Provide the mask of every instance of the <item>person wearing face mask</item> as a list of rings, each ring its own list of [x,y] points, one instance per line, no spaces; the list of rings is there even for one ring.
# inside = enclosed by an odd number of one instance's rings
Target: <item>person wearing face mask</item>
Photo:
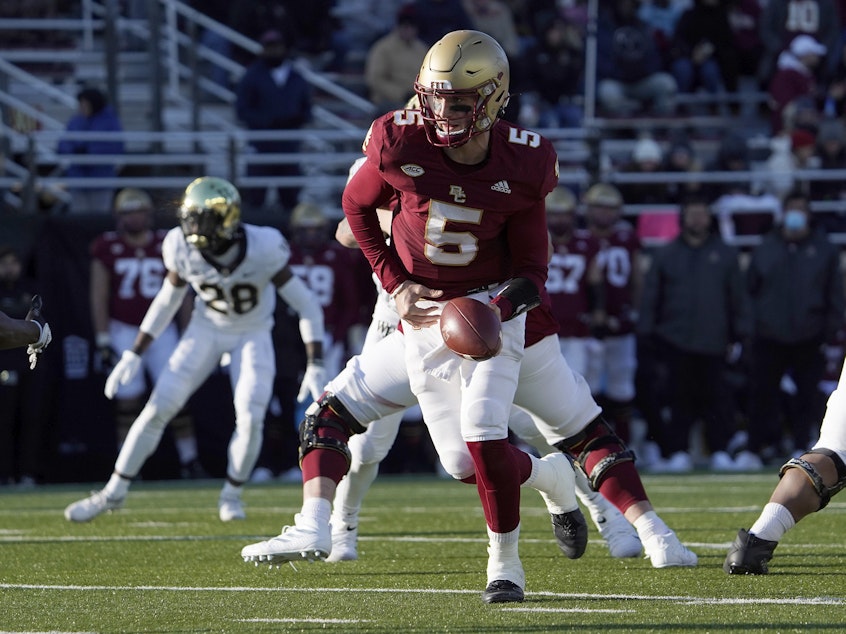
[[[752,300],[754,324],[751,358],[748,446],[736,459],[749,468],[761,468],[763,460],[775,459],[779,464],[794,451],[800,454],[809,447],[811,423],[819,419],[817,388],[825,367],[825,347],[842,340],[844,321],[844,292],[839,263],[839,251],[823,231],[813,226],[808,197],[795,189],[784,200],[782,222],[753,250],[747,272],[747,284]],[[789,387],[797,408],[784,407],[782,387]]]
[[[263,49],[260,55],[246,70],[236,88],[236,116],[252,131],[270,131],[300,129],[311,119],[312,98],[310,85],[298,71],[291,57],[290,39],[279,30],[271,30],[264,33],[260,39]],[[302,173],[296,163],[249,163],[247,167],[247,177],[298,176]],[[299,151],[299,142],[293,140],[253,139],[249,143],[257,154],[290,154]],[[245,209],[256,209],[264,206],[268,192],[265,187],[242,187]],[[277,202],[288,214],[297,205],[300,187],[277,187]]]
[[[652,467],[652,471],[683,472],[693,469],[693,461],[688,449],[690,430],[697,420],[703,421],[712,470],[725,471],[735,470],[735,464],[725,447],[733,432],[735,416],[724,378],[726,364],[737,344],[751,335],[751,313],[736,248],[726,244],[715,229],[716,223],[707,199],[691,193],[680,207],[680,236],[655,251],[645,279],[639,310],[637,329],[639,343],[648,341],[647,347],[657,352],[667,369],[668,389],[664,392],[671,414],[669,422],[656,430],[664,455],[669,457]]]

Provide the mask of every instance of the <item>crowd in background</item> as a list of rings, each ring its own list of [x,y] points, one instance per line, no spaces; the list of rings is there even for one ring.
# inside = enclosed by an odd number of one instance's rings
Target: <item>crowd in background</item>
[[[656,471],[684,472],[701,463],[718,470],[754,469],[810,447],[827,395],[837,380],[843,355],[844,305],[840,252],[829,236],[846,232],[846,209],[836,206],[810,212],[815,203],[846,201],[846,179],[807,178],[803,170],[846,170],[846,2],[771,0],[613,0],[601,3],[597,34],[597,114],[612,118],[718,115],[730,123],[744,108],[740,94],[765,96],[753,105],[769,139],[761,148],[741,132],[724,134],[708,152],[694,128],[669,133],[660,128],[632,140],[631,153],[615,157],[609,171],[647,177],[598,190],[569,189],[572,230],[586,231],[598,243],[584,263],[596,258],[613,288],[619,249],[625,250],[633,295],[620,306],[623,323],[596,319],[606,305],[585,304],[585,314],[576,315],[586,355],[606,354],[613,339],[624,336],[631,384],[615,394],[606,369],[590,384],[620,434],[633,443],[641,464]],[[427,48],[444,33],[461,27],[485,30],[500,41],[512,61],[512,100],[506,118],[530,127],[579,127],[584,111],[587,2],[576,0],[322,0],[317,2],[195,3],[196,8],[263,44],[259,57],[238,59],[248,66],[243,78],[217,77],[237,92],[236,116],[247,129],[289,129],[307,126],[311,104],[308,87],[289,64],[295,56],[307,56],[323,73],[361,73],[367,95],[381,110],[402,106],[410,96],[414,75]],[[364,260],[332,243],[333,224],[319,207],[302,207],[295,188],[269,194],[286,210],[283,230],[293,244],[297,272],[324,301],[324,310],[342,307],[332,332],[336,363],[342,363],[361,346],[357,336],[369,320],[373,296]],[[0,375],[0,412],[4,412],[4,447],[18,447],[15,459],[3,461],[0,482],[35,483],[49,478],[43,464],[55,449],[27,432],[49,423],[30,423],[18,403],[30,386],[11,364]],[[295,468],[293,427],[299,414],[293,401],[301,367],[282,364],[271,411],[278,421],[267,426],[260,478],[283,476]],[[0,262],[15,260],[24,266],[1,268],[0,295],[4,312],[20,317],[30,256],[6,245],[0,252]],[[81,112],[70,121],[67,129],[119,129],[104,93],[88,86],[79,92]],[[751,172],[756,176],[731,182],[648,180],[649,173]],[[296,347],[296,321],[277,317],[277,349]],[[83,146],[69,139],[56,149],[67,156],[119,152],[123,148]],[[87,211],[116,212],[112,194],[93,191],[101,200],[86,203]],[[290,141],[256,144],[256,151],[288,152]],[[268,199],[263,191],[245,193],[245,206],[261,207]],[[280,175],[281,165],[258,165],[254,175]],[[755,246],[730,247],[738,237],[764,238]],[[70,3],[48,3],[55,16],[74,9]],[[595,214],[613,210],[597,236]],[[562,239],[559,255],[566,260],[576,252]],[[225,41],[202,40],[225,51]]]

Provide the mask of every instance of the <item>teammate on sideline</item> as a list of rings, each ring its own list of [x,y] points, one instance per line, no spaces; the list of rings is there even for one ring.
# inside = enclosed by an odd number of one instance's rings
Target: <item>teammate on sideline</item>
[[[130,349],[137,336],[141,321],[162,284],[165,268],[162,259],[162,241],[168,231],[154,228],[154,203],[146,191],[126,187],[116,195],[113,207],[116,228],[101,234],[91,243],[90,305],[100,371],[106,373],[112,370],[123,351]],[[179,330],[173,321],[151,344],[142,357],[142,370],[129,382],[119,385],[113,400],[117,432],[117,450],[122,446],[131,425],[144,406],[144,396],[148,389],[144,369],[155,383],[160,376],[179,340]],[[197,442],[191,417],[185,410],[175,416],[171,424],[183,478],[201,477],[205,474],[198,460]]]
[[[768,565],[779,542],[786,533],[805,517],[823,509],[834,495],[846,487],[846,365],[844,365],[837,387],[829,397],[820,430],[820,437],[815,446],[798,457],[788,460],[781,468],[779,474],[780,479],[769,500],[750,529],[740,529],[730,548],[723,565],[724,571],[729,574],[766,574],[770,571]]]
[[[197,294],[192,318],[141,414],[135,420],[117,459],[114,472],[104,488],[64,509],[66,520],[87,522],[104,512],[122,507],[129,486],[146,459],[155,449],[167,424],[220,362],[222,354],[229,353],[236,426],[229,445],[227,475],[218,503],[220,520],[227,521],[245,518],[241,496],[243,485],[249,478],[261,448],[263,420],[271,397],[275,363],[271,332],[277,294],[300,314],[300,331],[307,350],[308,364],[298,398],[318,397],[326,380],[322,364],[323,314],[316,299],[288,267],[289,246],[278,229],[240,223],[240,193],[231,183],[216,177],[202,177],[189,184],[178,214],[180,226],[169,231],[163,243],[163,257],[167,271],[164,282],[146,314],[132,349],[125,352],[105,383],[106,397],[113,398],[119,385],[129,382],[141,368],[140,356],[173,319],[190,284]]]
[[[363,146],[368,159],[346,187],[342,203],[353,233],[384,288],[393,295],[403,322],[403,340],[411,385],[435,443],[437,421],[454,427],[457,421],[472,460],[463,477],[475,479],[487,524],[489,540],[485,602],[523,601],[525,576],[518,552],[521,482],[539,489],[548,505],[559,542],[573,532],[587,533],[574,491],[574,472],[569,460],[559,452],[537,460],[508,442],[508,417],[523,351],[525,312],[536,304],[546,276],[547,239],[543,199],[558,181],[557,158],[551,144],[538,135],[499,121],[508,100],[509,67],[504,50],[489,36],[476,31],[454,31],[429,48],[415,86],[422,110],[399,110],[374,120]],[[316,555],[325,556],[332,547],[328,524],[335,487],[349,468],[348,438],[365,430],[335,399],[323,397],[310,409],[301,428],[305,507],[296,517],[297,529],[325,533],[330,542]],[[499,355],[481,362],[463,360],[447,349],[437,326],[443,301],[465,295],[490,303],[502,320],[503,348]],[[244,548],[241,554],[250,561],[298,558],[295,532]],[[390,250],[385,242],[376,211],[398,191],[401,205],[393,224]]]
[[[39,356],[52,340],[52,333],[49,325],[41,314],[42,300],[38,294],[32,297],[31,309],[24,319],[15,319],[0,310],[0,349],[11,349],[26,346],[31,369],[35,369]]]

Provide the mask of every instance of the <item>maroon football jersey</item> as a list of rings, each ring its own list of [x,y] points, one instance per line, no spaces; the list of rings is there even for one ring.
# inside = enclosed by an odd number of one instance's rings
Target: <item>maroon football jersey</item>
[[[167,232],[166,230],[155,230],[153,239],[146,246],[136,247],[128,244],[120,234],[114,231],[104,232],[92,242],[90,252],[92,258],[100,261],[110,272],[110,286],[109,313],[111,318],[132,325],[140,325],[151,302],[161,287],[165,273],[165,268],[162,258],[162,242]]]
[[[553,254],[549,264],[549,272],[546,287],[551,299],[553,313],[559,324],[559,337],[587,337],[590,333],[588,320],[589,306],[587,275],[588,268],[600,249],[599,241],[588,231],[583,229],[576,229],[567,243],[555,245]]]
[[[597,261],[602,271],[605,282],[605,311],[613,327],[614,334],[624,334],[633,332],[634,326],[633,268],[636,254],[641,248],[640,242],[633,228],[627,223],[621,222],[616,225],[609,237],[599,237],[600,250],[597,256]]]
[[[372,296],[362,297],[360,293],[365,283],[372,287],[368,274],[364,282],[357,277],[364,271],[354,259],[362,258],[360,253],[346,248],[335,242],[328,242],[322,247],[306,253],[292,240],[289,264],[293,272],[300,277],[317,298],[324,311],[324,323],[327,330],[332,334],[335,341],[345,342],[350,327],[361,321],[362,303],[369,303],[368,309],[372,307]]]
[[[478,287],[502,282],[513,277],[526,277],[542,289],[546,279],[547,239],[544,198],[558,182],[557,156],[551,143],[536,133],[499,121],[491,131],[488,161],[472,166],[453,163],[442,149],[433,147],[427,139],[418,110],[400,110],[381,117],[373,123],[363,146],[368,160],[350,181],[344,193],[343,207],[356,238],[385,289],[391,292],[407,278],[444,292],[443,300],[458,296]],[[391,246],[386,246],[373,209],[386,203],[395,190],[400,194],[400,210],[393,221]]]
[[[527,312],[527,316],[525,330],[525,347],[531,346],[546,337],[557,333],[559,329],[559,325],[553,314],[549,295],[544,287],[541,291],[541,304]]]

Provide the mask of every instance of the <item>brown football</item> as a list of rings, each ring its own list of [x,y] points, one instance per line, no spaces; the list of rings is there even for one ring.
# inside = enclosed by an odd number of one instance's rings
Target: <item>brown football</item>
[[[502,334],[501,323],[496,313],[484,303],[469,297],[460,297],[448,301],[443,308],[440,320],[440,328],[443,339],[448,348],[464,358],[479,361],[494,357],[500,352],[502,345]]]

